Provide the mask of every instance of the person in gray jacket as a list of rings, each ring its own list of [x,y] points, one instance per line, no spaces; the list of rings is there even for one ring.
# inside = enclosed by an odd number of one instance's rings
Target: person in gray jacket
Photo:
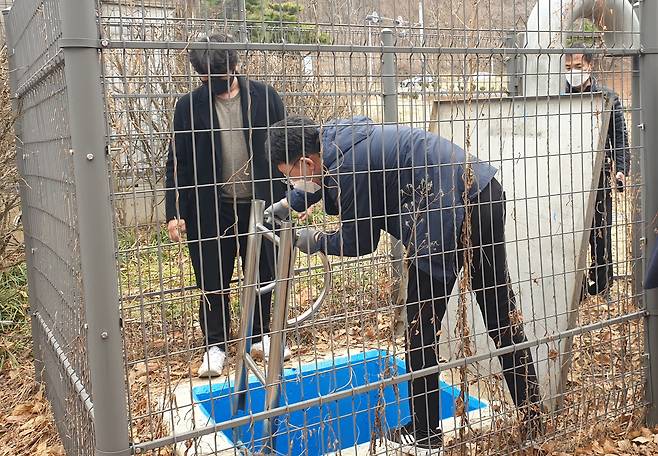
[[[327,214],[340,216],[340,228],[329,234],[308,227],[298,230],[297,248],[309,254],[319,251],[329,254],[355,257],[370,254],[376,249],[382,230],[387,232],[405,244],[408,270],[406,349],[407,370],[415,372],[438,365],[438,336],[447,301],[468,253],[471,283],[490,335],[498,347],[507,347],[527,341],[517,310],[516,300],[510,284],[504,236],[505,199],[502,187],[494,177],[497,169],[476,159],[448,140],[422,130],[396,125],[376,126],[368,117],[335,120],[320,126],[312,119],[300,116],[290,116],[271,126],[268,139],[273,164],[288,178],[293,187],[286,198],[267,209],[279,218],[286,218],[290,209],[299,212],[322,200]],[[414,378],[410,383],[409,395],[412,420],[389,432],[387,438],[413,454],[433,454],[440,451],[442,444],[439,403],[439,373]],[[504,376],[515,403],[525,418],[526,429],[533,431],[540,429],[540,395],[532,357],[529,349],[517,349],[500,356]],[[466,206],[470,207],[470,217],[466,218]]]

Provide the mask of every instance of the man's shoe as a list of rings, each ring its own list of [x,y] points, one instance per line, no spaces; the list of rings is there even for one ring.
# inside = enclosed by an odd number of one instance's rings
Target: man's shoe
[[[269,356],[270,350],[270,336],[264,335],[261,341],[254,343],[251,347],[250,353],[253,358],[266,360]],[[284,361],[290,359],[291,355],[291,351],[286,344],[284,347]]]
[[[441,432],[431,433],[417,429],[415,435],[413,431],[413,422],[388,431],[386,438],[393,446],[393,450],[399,450],[402,454],[418,456],[443,455],[443,440]]]
[[[587,283],[587,291],[590,296],[600,296],[604,297],[608,294],[613,282],[613,274],[612,265],[596,266],[596,264],[591,264],[588,272]]]
[[[206,352],[203,357],[203,360],[198,370],[198,377],[213,377],[221,375],[226,359],[226,355],[224,351],[218,347],[212,345]]]
[[[610,284],[611,283],[607,281],[603,283],[599,281],[593,281],[589,280],[587,286],[587,291],[590,296],[601,296],[605,298],[609,293]]]

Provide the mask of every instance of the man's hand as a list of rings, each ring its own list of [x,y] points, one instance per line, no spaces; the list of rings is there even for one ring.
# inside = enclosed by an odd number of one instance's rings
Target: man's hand
[[[179,242],[181,239],[181,234],[186,233],[186,224],[184,219],[173,219],[168,222],[167,228],[169,237],[171,241],[175,242]]]
[[[312,213],[315,205],[311,205],[310,207],[305,210],[305,211],[298,214],[299,219],[301,222],[305,222]]]
[[[322,233],[312,228],[303,228],[297,231],[298,237],[295,245],[303,252],[307,254],[311,255],[319,251],[321,247],[320,236]]]
[[[290,208],[288,201],[285,197],[279,201],[273,204],[267,208],[264,212],[264,216],[266,220],[272,217],[279,220],[289,220]]]

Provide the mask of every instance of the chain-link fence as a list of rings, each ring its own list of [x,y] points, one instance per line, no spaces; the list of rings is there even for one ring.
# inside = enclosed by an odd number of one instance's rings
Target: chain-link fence
[[[570,451],[599,434],[656,419],[653,397],[656,295],[642,290],[642,262],[654,240],[657,185],[654,147],[658,142],[651,125],[658,109],[651,80],[658,38],[651,25],[658,17],[656,2],[541,0],[537,2],[340,1],[324,2],[124,0],[22,0],[4,15],[17,120],[16,128],[37,374],[44,380],[68,454],[438,454],[507,454],[531,449],[548,452]]]

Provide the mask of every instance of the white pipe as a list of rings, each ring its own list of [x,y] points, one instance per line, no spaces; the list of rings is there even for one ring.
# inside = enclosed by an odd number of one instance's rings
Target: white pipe
[[[574,21],[581,18],[593,19],[597,26],[603,29],[604,44],[607,48],[624,49],[639,49],[639,21],[629,0],[538,0],[528,19],[525,40],[525,48],[564,48],[565,40],[571,35],[563,31],[570,31]],[[527,54],[525,58],[525,67],[521,70],[525,74],[523,86],[524,96],[558,95],[563,88],[563,75],[562,56],[558,54]]]

